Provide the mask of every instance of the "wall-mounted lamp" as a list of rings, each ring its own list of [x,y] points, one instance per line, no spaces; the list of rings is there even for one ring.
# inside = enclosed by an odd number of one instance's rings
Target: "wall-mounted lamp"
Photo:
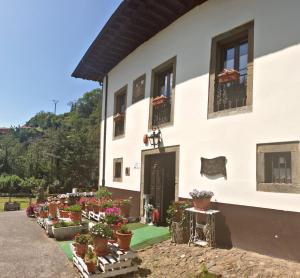
[[[161,132],[158,126],[157,128],[153,128],[152,131],[153,131],[151,135],[149,136],[148,137],[150,141],[150,143],[154,148],[159,147],[160,147],[160,145],[162,141],[161,136]]]

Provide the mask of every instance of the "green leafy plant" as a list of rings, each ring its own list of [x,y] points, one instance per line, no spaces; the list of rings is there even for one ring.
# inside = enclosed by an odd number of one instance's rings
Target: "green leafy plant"
[[[76,226],[80,225],[80,222],[79,221],[69,222],[68,222],[61,220],[56,223],[54,225],[55,228],[61,228],[65,227]]]
[[[169,228],[171,228],[172,222],[179,222],[182,227],[188,227],[188,214],[186,210],[184,209],[191,207],[191,205],[189,201],[175,201],[177,202],[173,202],[169,207],[167,211],[167,219],[166,219],[169,226]]]
[[[123,234],[129,234],[133,233],[129,230],[127,225],[122,225],[120,229],[119,230],[120,233]]]
[[[97,264],[97,258],[93,251],[91,247],[89,247],[87,253],[86,253],[84,258],[85,262],[89,263],[93,262],[91,263]]]
[[[200,270],[199,275],[195,276],[198,278],[216,278],[220,277],[216,275],[209,272],[204,262],[200,265]]]
[[[112,194],[106,187],[102,187],[95,193],[95,197],[98,199],[106,198],[110,198],[112,195]]]
[[[81,206],[79,204],[75,204],[75,205],[70,206],[64,209],[65,211],[74,212],[81,212]]]
[[[76,235],[74,239],[76,243],[81,244],[85,244],[85,245],[89,243],[90,241],[90,236],[87,234],[79,234],[77,235]]]
[[[107,224],[103,223],[98,223],[92,227],[90,231],[93,236],[98,237],[107,238],[111,238],[112,236],[112,230]]]

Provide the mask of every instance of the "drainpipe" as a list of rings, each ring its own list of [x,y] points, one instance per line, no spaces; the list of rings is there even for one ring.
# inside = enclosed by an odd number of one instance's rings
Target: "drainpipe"
[[[103,149],[102,174],[102,181],[101,186],[104,187],[105,185],[105,178],[106,160],[106,144],[107,126],[107,105],[108,87],[108,75],[106,75],[105,78],[105,94],[104,111],[104,125],[103,142]]]

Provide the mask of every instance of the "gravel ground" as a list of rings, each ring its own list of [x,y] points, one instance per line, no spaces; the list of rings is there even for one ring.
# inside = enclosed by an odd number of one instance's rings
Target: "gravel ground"
[[[292,262],[261,255],[255,253],[233,248],[229,250],[225,249],[219,249],[203,248],[196,246],[176,245],[169,241],[165,241],[150,248],[139,252],[139,256],[142,261],[139,271],[133,277],[153,277],[158,278],[168,277],[173,278],[178,277],[182,278],[189,277],[196,277],[202,262],[205,262],[210,271],[223,277],[250,278],[258,277],[261,278],[295,278],[300,277],[300,263]]]
[[[34,219],[27,218],[24,211],[18,211],[16,212],[6,212],[0,213],[0,277],[5,278],[72,278],[78,277],[78,274],[73,269],[72,265],[54,240],[48,238],[44,232],[41,229]]]

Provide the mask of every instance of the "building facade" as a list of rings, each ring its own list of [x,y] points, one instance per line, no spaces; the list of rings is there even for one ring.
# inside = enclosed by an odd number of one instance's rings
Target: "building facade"
[[[296,260],[300,260],[299,244],[300,238],[300,156],[299,150],[300,133],[298,101],[299,71],[296,61],[300,56],[299,31],[300,19],[298,15],[300,1],[258,0],[254,1],[238,0],[208,0],[197,3],[165,27],[142,43],[102,74],[103,89],[106,93],[103,102],[102,129],[101,133],[100,180],[119,197],[134,196],[133,216],[143,216],[143,194],[149,194],[154,205],[160,208],[162,218],[168,206],[174,200],[189,198],[189,192],[195,188],[199,190],[210,190],[214,192],[214,206],[221,211],[217,221],[217,240],[219,245],[234,246],[274,256]],[[225,157],[226,174],[201,172],[205,159]],[[146,145],[145,133],[151,136],[153,127],[160,130],[162,142],[160,147],[153,147],[149,141]],[[210,160],[208,167],[217,170],[214,160]],[[80,67],[75,74],[79,77],[94,79],[80,74]],[[86,55],[92,56],[90,49]],[[196,1],[180,1],[188,3]]]

